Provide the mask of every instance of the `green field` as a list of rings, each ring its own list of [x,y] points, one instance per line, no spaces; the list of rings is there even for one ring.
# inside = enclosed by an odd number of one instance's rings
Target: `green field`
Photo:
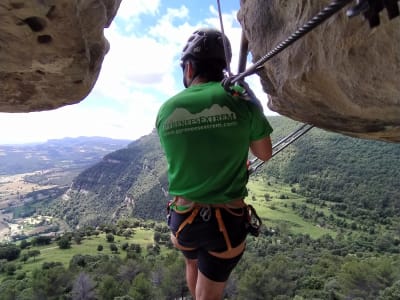
[[[35,258],[30,258],[27,262],[22,264],[22,270],[29,272],[36,268],[40,268],[44,262],[61,262],[66,267],[68,267],[70,261],[73,256],[78,254],[83,255],[95,255],[99,253],[107,255],[117,255],[123,258],[126,256],[126,252],[120,249],[123,243],[136,244],[140,244],[142,248],[142,255],[146,255],[146,245],[153,245],[153,237],[154,231],[150,229],[145,229],[135,228],[132,237],[128,238],[115,235],[114,243],[116,244],[119,250],[117,254],[112,253],[109,246],[110,244],[106,239],[106,235],[103,233],[97,236],[85,237],[80,244],[75,244],[73,241],[70,249],[60,249],[55,242],[46,246],[34,247],[21,251],[21,256],[25,251],[36,250],[40,250],[40,255]],[[103,245],[103,251],[98,251],[97,249],[98,245]]]
[[[259,216],[267,227],[283,227],[295,234],[301,233],[310,235],[313,238],[318,238],[325,234],[336,236],[336,232],[330,229],[321,227],[305,220],[294,212],[291,208],[293,202],[297,204],[304,204],[306,199],[297,194],[292,192],[292,187],[281,183],[269,182],[268,183],[259,178],[254,178],[248,182],[249,195],[246,201],[255,207]],[[265,201],[265,194],[269,194],[269,200]],[[320,210],[326,213],[326,209],[318,209]],[[283,194],[286,199],[280,199]]]

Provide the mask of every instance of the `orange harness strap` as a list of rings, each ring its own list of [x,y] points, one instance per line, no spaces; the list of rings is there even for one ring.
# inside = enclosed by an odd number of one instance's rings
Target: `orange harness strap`
[[[185,221],[181,223],[176,233],[175,237],[178,238],[178,236],[181,231],[187,224],[191,224],[197,215],[200,209],[200,207],[194,207],[192,212],[190,216],[189,217],[185,219]]]
[[[227,250],[223,252],[221,252],[209,251],[210,254],[219,258],[226,258],[224,259],[232,258],[237,256],[243,252],[245,247],[245,241],[244,241],[236,247],[232,248],[231,242],[228,235],[225,225],[222,218],[222,217],[219,206],[215,210],[216,218],[218,222],[220,233],[221,231],[223,235],[227,246]]]
[[[185,246],[180,245],[176,237],[171,233],[171,240],[173,244],[176,248],[181,250],[188,251],[195,250],[196,248],[185,247]]]

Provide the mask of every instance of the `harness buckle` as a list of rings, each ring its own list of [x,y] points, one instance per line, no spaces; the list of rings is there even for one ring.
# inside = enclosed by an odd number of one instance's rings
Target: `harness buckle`
[[[256,212],[256,211],[252,205],[247,205],[247,220],[246,227],[249,233],[254,236],[256,237],[259,236],[262,223],[261,219],[259,217]]]
[[[168,226],[170,224],[171,216],[170,212],[171,210],[171,206],[173,205],[173,201],[171,200],[172,201],[168,201],[167,204],[166,211],[167,213],[166,216]]]
[[[204,222],[208,222],[211,218],[212,212],[211,213],[211,208],[208,204],[207,206],[201,207],[199,214],[203,220]]]

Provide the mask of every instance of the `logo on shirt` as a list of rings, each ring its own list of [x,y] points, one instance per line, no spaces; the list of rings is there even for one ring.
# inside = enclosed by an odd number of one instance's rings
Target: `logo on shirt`
[[[237,125],[237,118],[235,113],[231,111],[228,107],[215,104],[209,108],[195,114],[190,113],[189,111],[183,108],[176,108],[172,114],[168,118],[165,123],[163,127],[166,134],[178,134],[186,132],[203,130],[207,130],[216,128],[231,127]]]

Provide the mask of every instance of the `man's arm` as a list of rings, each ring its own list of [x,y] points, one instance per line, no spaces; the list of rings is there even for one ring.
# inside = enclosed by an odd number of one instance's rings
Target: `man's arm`
[[[263,138],[259,140],[253,141],[250,144],[250,149],[253,155],[254,155],[261,160],[265,161],[269,160],[272,156],[272,144],[271,139],[269,136]]]

